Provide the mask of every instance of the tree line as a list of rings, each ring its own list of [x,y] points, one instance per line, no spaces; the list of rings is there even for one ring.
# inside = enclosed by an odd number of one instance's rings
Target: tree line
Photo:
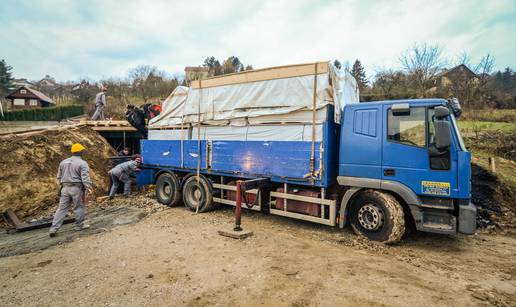
[[[351,67],[346,67],[356,79],[361,92],[361,101],[367,101],[389,99],[422,98],[428,98],[435,97],[448,98],[457,97],[463,106],[473,109],[494,107],[495,108],[516,108],[516,73],[510,66],[501,71],[493,71],[495,61],[492,55],[488,54],[475,63],[467,53],[463,53],[454,61],[447,59],[444,55],[443,49],[437,45],[421,44],[415,44],[400,54],[398,59],[399,69],[379,69],[368,79],[364,68],[360,60],[356,60]],[[343,65],[337,60],[333,63],[339,68]]]
[[[448,60],[439,46],[426,44],[416,44],[399,55],[399,69],[378,69],[368,78],[361,60],[355,60],[352,65],[335,60],[334,65],[340,69],[347,69],[356,78],[361,94],[361,101],[391,99],[441,97],[446,98],[457,97],[466,108],[482,108],[486,107],[507,108],[516,108],[516,73],[512,68],[508,67],[502,71],[493,71],[494,59],[489,53],[475,64],[465,52],[455,61]],[[177,86],[188,84],[184,76],[172,75],[154,66],[146,65],[138,65],[128,71],[124,78],[112,78],[96,81],[85,79],[75,82],[65,82],[56,87],[48,87],[38,88],[51,97],[64,97],[65,101],[82,104],[92,105],[93,100],[101,85],[108,86],[108,112],[123,113],[127,104],[157,103],[168,96]],[[208,56],[198,66],[208,68],[208,76],[216,76],[254,69],[252,65],[246,65],[236,56],[230,56],[224,60],[219,60],[213,56]],[[2,59],[0,65],[0,97],[4,97],[12,88],[12,68]]]

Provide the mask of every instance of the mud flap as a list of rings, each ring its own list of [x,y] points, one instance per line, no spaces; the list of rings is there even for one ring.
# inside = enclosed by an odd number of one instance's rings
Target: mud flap
[[[459,219],[458,232],[465,234],[474,234],[476,230],[476,220],[477,210],[475,206],[469,201],[468,204],[459,206]]]
[[[155,171],[154,169],[150,169],[142,168],[136,175],[136,184],[138,188],[143,187],[141,186],[149,185],[154,183],[154,179]]]

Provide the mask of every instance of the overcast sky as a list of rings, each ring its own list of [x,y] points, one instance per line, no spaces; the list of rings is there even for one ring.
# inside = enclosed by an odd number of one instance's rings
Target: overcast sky
[[[244,64],[252,64],[255,68],[334,59],[352,62],[357,58],[362,61],[369,77],[380,68],[399,68],[398,58],[401,52],[417,42],[425,42],[440,45],[452,62],[462,52],[467,51],[475,62],[488,52],[494,56],[497,69],[516,66],[516,0],[372,1],[363,0],[335,1],[263,1],[242,0],[204,1],[189,0],[173,1],[47,0],[0,0],[0,57],[13,67],[14,76],[40,80],[47,73],[59,80],[77,80],[83,77],[95,79],[125,76],[130,68],[140,64],[153,65],[172,74],[182,72],[185,66],[200,65],[206,56],[214,56],[221,60],[232,55],[238,56]]]

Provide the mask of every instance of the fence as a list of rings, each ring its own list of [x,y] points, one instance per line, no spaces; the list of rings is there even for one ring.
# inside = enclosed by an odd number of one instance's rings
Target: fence
[[[77,116],[84,114],[84,107],[80,105],[65,105],[67,106],[62,106],[43,108],[25,109],[21,110],[9,111],[4,111],[4,116],[2,117],[0,113],[0,120],[7,121],[58,121],[67,118]]]

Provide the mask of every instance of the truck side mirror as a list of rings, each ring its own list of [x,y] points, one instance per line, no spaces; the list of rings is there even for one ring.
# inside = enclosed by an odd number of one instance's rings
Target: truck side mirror
[[[434,122],[435,134],[435,145],[438,150],[444,150],[449,148],[451,144],[451,135],[450,124],[448,121],[444,120],[440,120],[436,119]],[[436,111],[436,118],[437,116],[437,109]]]
[[[442,119],[450,115],[450,112],[448,108],[443,106],[438,106],[434,108],[434,114],[437,119]]]

